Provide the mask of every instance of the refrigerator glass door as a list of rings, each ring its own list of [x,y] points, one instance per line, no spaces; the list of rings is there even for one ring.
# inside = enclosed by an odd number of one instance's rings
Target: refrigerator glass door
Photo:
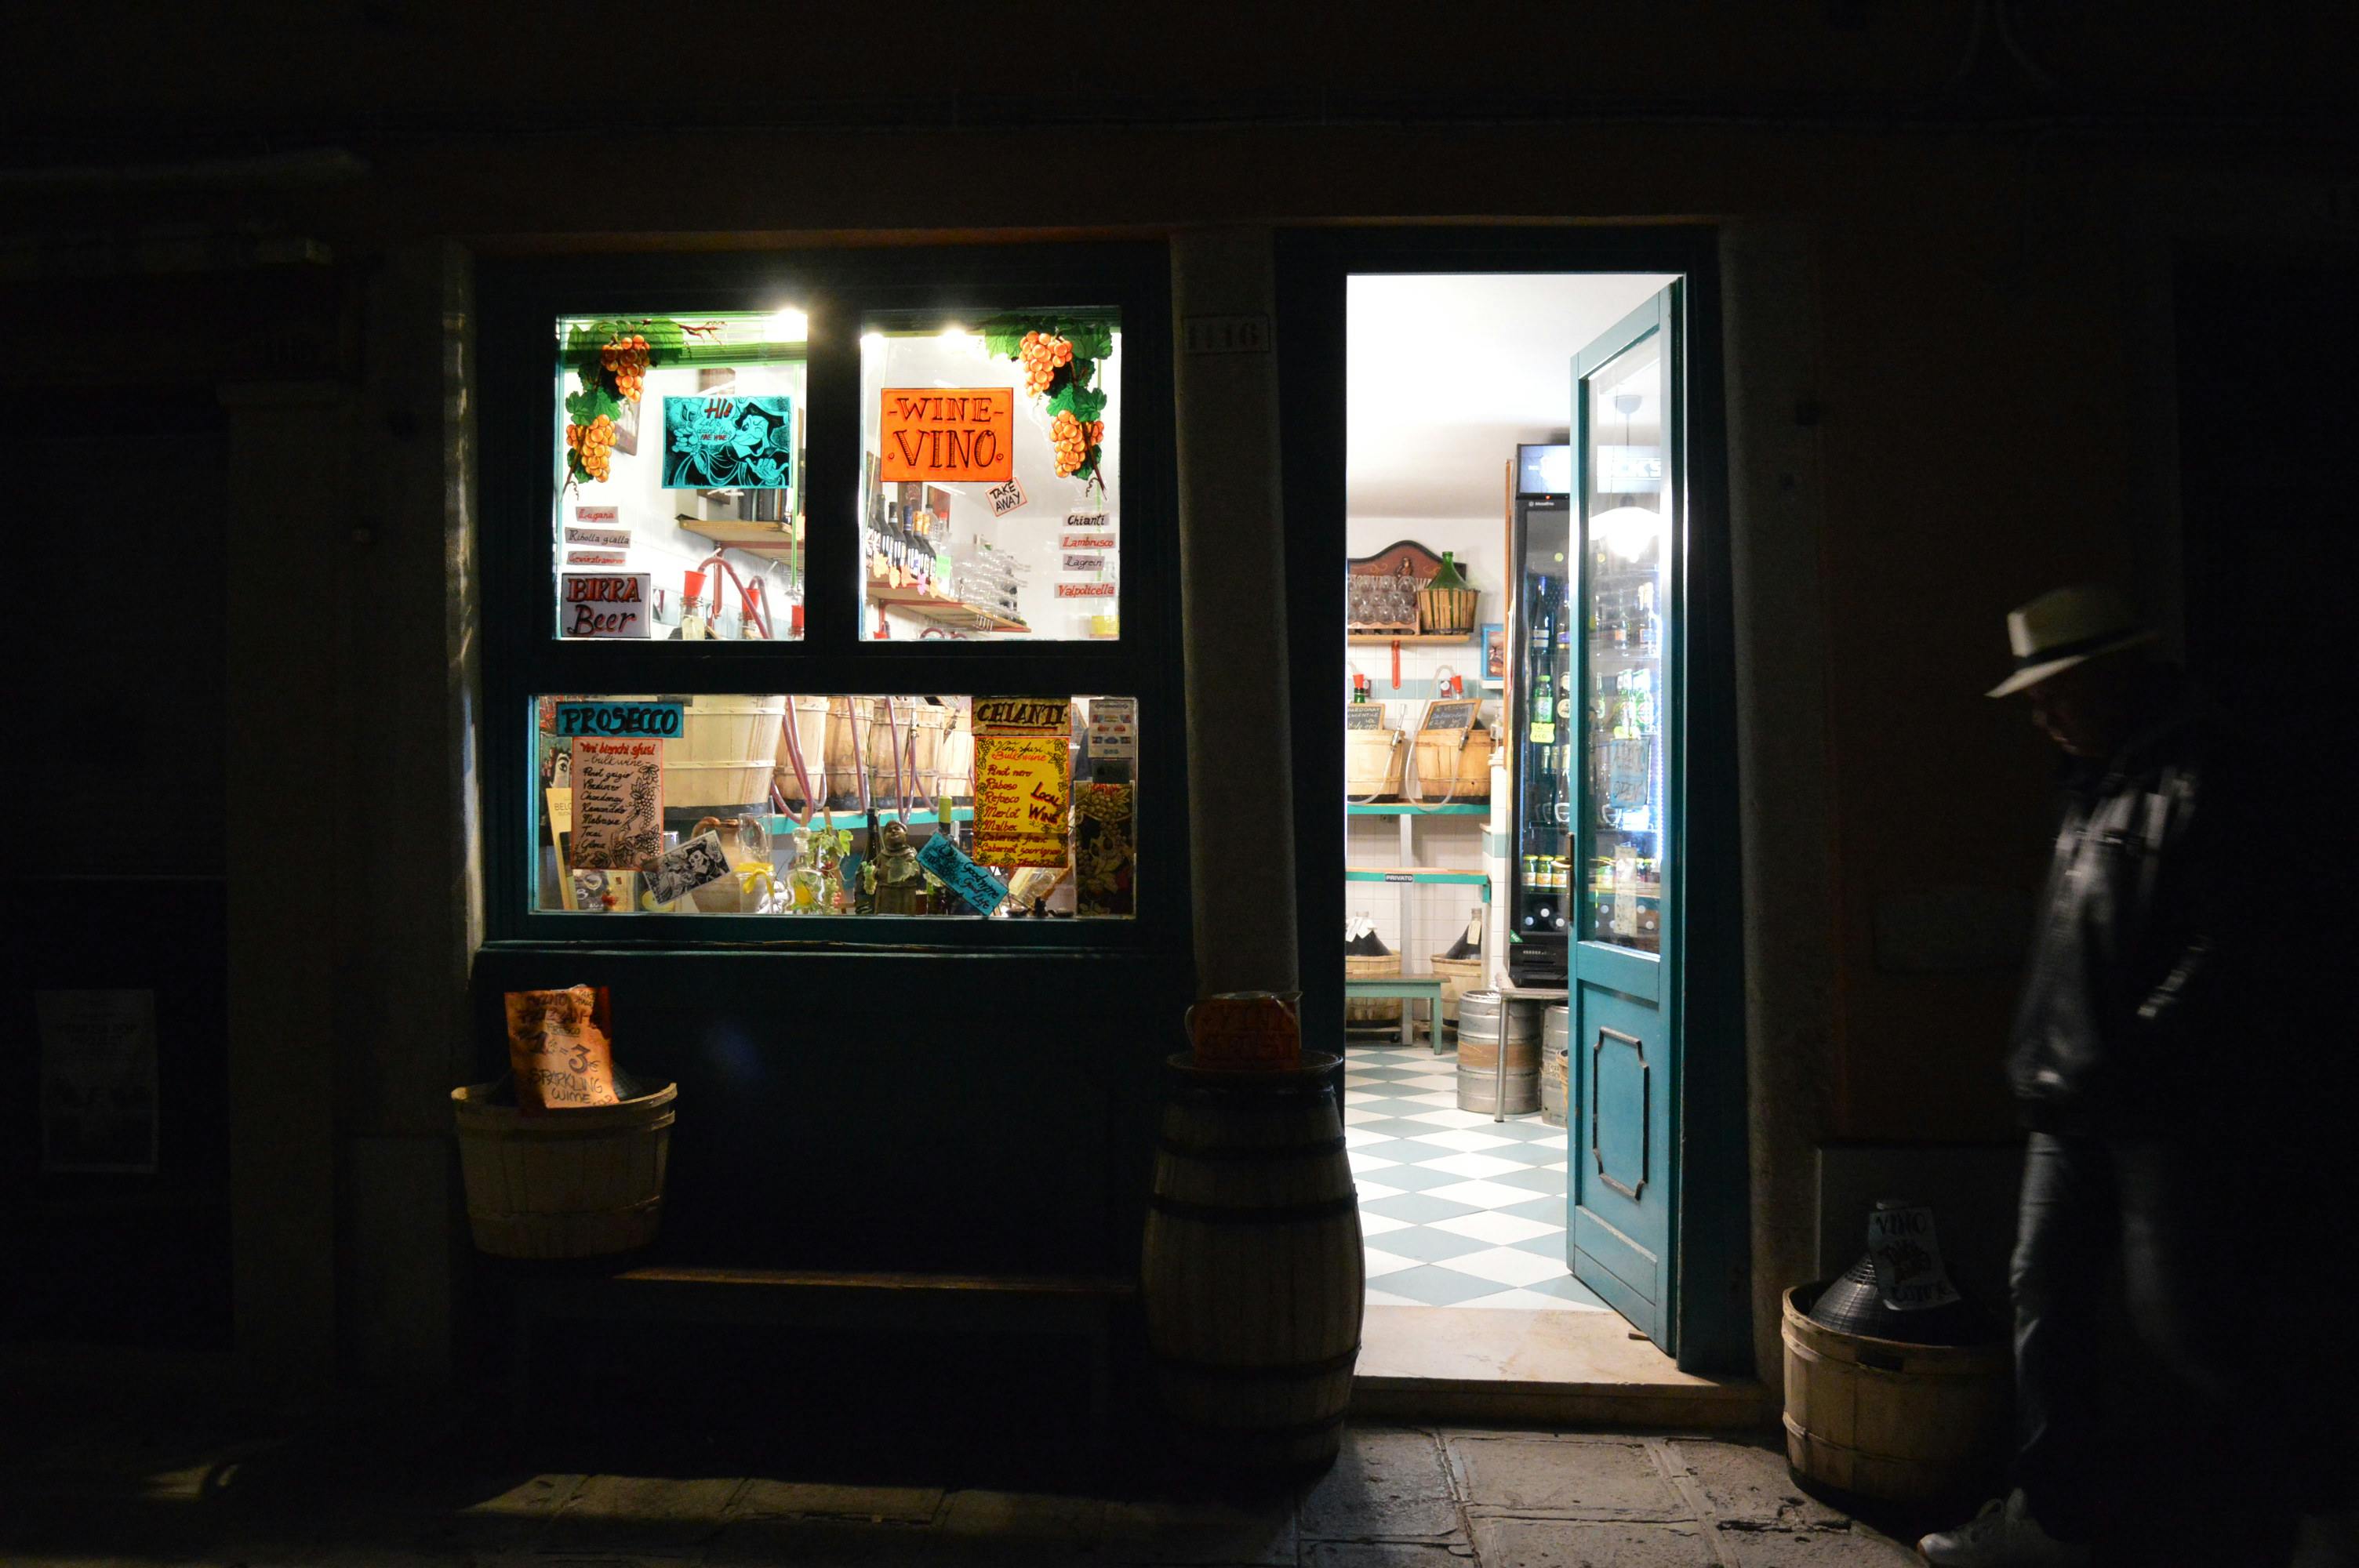
[[[1570,494],[1519,497],[1517,530],[1521,558],[1515,673],[1506,722],[1516,741],[1516,861],[1511,870],[1510,978],[1516,984],[1539,988],[1565,983],[1567,946],[1575,908],[1570,850],[1574,815],[1570,761],[1572,752],[1572,516]]]

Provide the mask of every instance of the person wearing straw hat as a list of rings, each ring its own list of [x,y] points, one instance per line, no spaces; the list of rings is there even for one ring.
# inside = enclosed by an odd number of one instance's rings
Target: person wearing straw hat
[[[2143,1346],[2233,1422],[2301,1424],[2286,1399],[2300,1370],[2256,1370],[2232,1346],[2256,1337],[2249,1303],[2258,1279],[2284,1277],[2252,1212],[2256,1151],[2284,1141],[2285,1124],[2268,1092],[2239,1092],[2267,1076],[2249,1055],[2223,1073],[2217,1042],[2250,1036],[2275,1000],[2259,977],[2284,930],[2262,931],[2245,840],[2261,794],[2251,747],[2231,745],[2223,716],[2198,699],[2179,669],[2151,656],[2155,635],[2112,589],[2074,586],[2039,595],[2007,617],[2016,669],[1987,695],[2027,697],[2033,719],[2070,760],[2070,786],[2013,1029],[2007,1078],[2028,1137],[2010,1283],[2015,1301],[2017,1489],[1961,1528],[1923,1537],[1919,1552],[1941,1568],[2040,1568],[2087,1563],[2102,1522],[2101,1486],[2113,1457],[2098,1409],[2099,1363],[2110,1310],[2108,1257],[2119,1256],[2130,1322]],[[2303,1521],[2302,1563],[2351,1563],[2339,1541],[2348,1516],[2330,1529],[2321,1515]]]

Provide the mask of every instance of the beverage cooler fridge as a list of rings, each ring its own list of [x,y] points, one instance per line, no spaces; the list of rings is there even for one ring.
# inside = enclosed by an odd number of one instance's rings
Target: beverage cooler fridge
[[[1571,758],[1578,727],[1572,714],[1574,535],[1571,447],[1563,445],[1519,446],[1509,541],[1515,590],[1501,726],[1512,737],[1509,811],[1513,844],[1506,868],[1507,974],[1511,985],[1541,989],[1562,988],[1568,981],[1568,939],[1575,920],[1571,838],[1577,803]]]

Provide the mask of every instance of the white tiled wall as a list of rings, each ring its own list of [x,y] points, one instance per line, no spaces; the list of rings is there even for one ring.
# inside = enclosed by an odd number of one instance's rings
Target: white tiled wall
[[[1430,957],[1446,950],[1460,934],[1471,911],[1482,905],[1481,888],[1458,884],[1429,885],[1353,882],[1346,885],[1346,913],[1364,912],[1375,921],[1378,936],[1395,952],[1402,952],[1403,914],[1413,900],[1419,939],[1412,949],[1404,953],[1404,973],[1430,974]],[[1475,869],[1482,867],[1483,817],[1421,818],[1413,827],[1419,865]],[[1389,867],[1399,863],[1397,819],[1389,817],[1354,817],[1347,827],[1347,865]]]

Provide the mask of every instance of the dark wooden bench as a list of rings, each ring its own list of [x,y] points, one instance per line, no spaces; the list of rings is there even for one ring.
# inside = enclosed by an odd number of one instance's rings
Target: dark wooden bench
[[[1137,1295],[1135,1280],[1115,1277],[809,1271],[657,1265],[590,1272],[561,1271],[531,1273],[517,1280],[515,1293],[516,1344],[512,1394],[523,1403],[536,1335],[544,1325],[560,1322],[654,1322],[780,1325],[810,1328],[1068,1335],[1088,1344],[1092,1419],[1103,1431],[1111,1412],[1114,1312]]]

